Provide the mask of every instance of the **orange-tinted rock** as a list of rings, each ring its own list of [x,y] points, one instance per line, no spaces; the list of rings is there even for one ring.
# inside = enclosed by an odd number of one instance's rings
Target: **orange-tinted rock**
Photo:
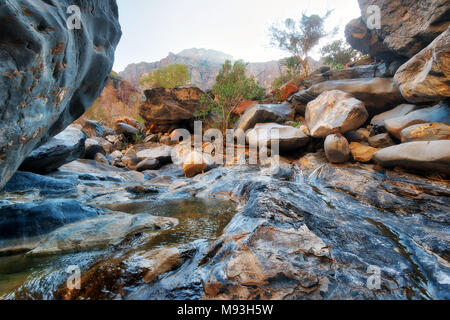
[[[236,115],[242,115],[247,109],[253,105],[258,104],[258,101],[246,100],[242,101],[241,101],[236,108],[233,113]]]
[[[281,92],[281,99],[282,101],[286,101],[289,97],[300,90],[294,83],[290,82],[288,83],[282,87]]]

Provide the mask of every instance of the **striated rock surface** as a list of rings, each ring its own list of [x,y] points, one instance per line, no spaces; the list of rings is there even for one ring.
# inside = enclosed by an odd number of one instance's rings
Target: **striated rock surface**
[[[385,46],[399,55],[411,57],[420,51],[433,41],[439,35],[446,30],[450,23],[449,17],[450,13],[450,8],[447,0],[435,0],[423,1],[411,0],[395,1],[373,0],[358,0],[361,10],[362,17],[367,26],[367,20],[371,18],[371,14],[367,11],[370,6],[376,5],[380,8],[381,28],[375,30],[378,35],[382,40]]]
[[[85,152],[85,147],[86,135],[78,129],[71,127],[69,127],[53,138],[48,142],[35,150],[27,157],[20,167],[20,171],[27,171],[37,173],[48,173],[53,171],[65,164],[82,157]]]
[[[0,103],[2,107],[0,113],[0,188],[8,181],[22,162],[34,149],[62,131],[86,111],[101,92],[106,83],[114,61],[114,51],[121,35],[118,19],[118,9],[115,1],[83,1],[79,0],[43,1],[28,1],[19,0],[4,2],[0,8],[0,28],[2,32],[0,36]],[[81,12],[81,29],[68,30],[66,21],[69,17],[66,12],[69,5],[77,5]]]
[[[200,100],[204,93],[202,90],[196,87],[181,87],[172,89],[160,88],[155,88],[145,91],[146,101],[140,106],[140,114],[145,121],[146,126],[152,133],[163,132],[168,132],[172,128],[184,127],[189,128],[193,127],[194,112],[201,107]]]
[[[374,160],[380,165],[386,167],[391,167],[398,166],[415,170],[432,172],[437,171],[446,174],[450,174],[450,140],[442,140],[438,141],[422,141],[406,143],[380,150],[374,156]]]
[[[349,94],[338,90],[324,92],[316,99],[308,104],[306,109],[305,118],[312,137],[319,138],[324,138],[333,133],[344,133],[358,128],[364,124],[368,118],[368,113],[363,103]]]
[[[402,94],[407,101],[415,103],[426,102],[436,102],[450,97],[450,27],[438,37],[427,47],[417,54],[406,63],[400,67],[395,75],[395,79],[398,84]]]
[[[291,99],[301,105],[305,106],[311,101],[315,99],[321,94],[326,91],[337,90],[343,91],[349,93],[357,99],[363,102],[370,115],[375,115],[389,110],[392,106],[401,104],[404,100],[400,92],[398,87],[395,83],[392,78],[365,78],[363,79],[357,79],[341,80],[327,81],[314,85],[307,89],[294,94]],[[301,112],[300,111],[297,107],[297,112]]]
[[[402,130],[400,134],[402,142],[424,141],[445,140],[450,140],[450,125],[442,123],[437,122],[435,123],[431,123],[419,124],[408,127]]]
[[[420,108],[416,106],[411,104],[403,104],[398,106],[393,109],[377,115],[371,119],[371,124],[378,127],[384,127],[385,125],[385,121],[391,119],[397,118],[405,116],[411,112],[416,110]]]

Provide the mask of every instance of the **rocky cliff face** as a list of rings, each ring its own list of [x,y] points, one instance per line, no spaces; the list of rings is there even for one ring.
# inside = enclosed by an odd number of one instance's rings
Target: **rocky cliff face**
[[[10,178],[25,158],[33,149],[61,131],[85,112],[101,92],[106,82],[113,64],[115,48],[119,41],[121,33],[118,17],[118,9],[115,1],[58,0],[40,1],[10,0],[0,6],[0,102],[1,108],[0,115],[0,188]],[[74,17],[66,13],[68,6],[76,5],[80,10],[80,29],[69,30],[67,20]]]
[[[183,64],[188,65],[192,84],[199,86],[203,90],[208,90],[212,88],[223,63],[227,60],[234,61],[233,57],[219,51],[202,49],[187,49],[177,54],[171,53],[165,58],[157,62],[150,63],[144,62],[127,66],[125,70],[120,73],[123,78],[137,86],[141,77],[146,73],[150,72],[167,65],[174,64]],[[269,88],[275,78],[281,76],[281,64],[277,61],[273,61],[262,63],[250,63],[247,68],[249,76],[253,76],[257,78],[261,86]]]

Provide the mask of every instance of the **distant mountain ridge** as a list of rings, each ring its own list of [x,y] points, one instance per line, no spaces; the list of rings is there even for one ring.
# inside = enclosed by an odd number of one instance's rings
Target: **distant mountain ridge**
[[[198,86],[203,90],[210,90],[215,83],[216,77],[225,61],[228,60],[235,61],[232,56],[219,51],[208,49],[200,49],[194,48],[184,50],[177,54],[170,52],[168,56],[160,61],[148,63],[144,62],[128,65],[123,71],[119,73],[121,77],[136,86],[138,86],[140,78],[145,74],[167,65],[176,64],[184,64],[188,66],[191,78],[191,83]],[[269,88],[275,79],[280,76],[283,68],[278,60],[260,63],[249,63],[248,68],[248,76],[254,76],[259,82],[262,87]]]

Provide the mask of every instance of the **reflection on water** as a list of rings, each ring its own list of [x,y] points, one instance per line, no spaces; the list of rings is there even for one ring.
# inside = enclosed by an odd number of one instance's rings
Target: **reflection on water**
[[[179,223],[176,227],[160,232],[154,237],[149,237],[147,242],[138,244],[142,247],[136,248],[126,246],[107,249],[44,257],[30,257],[23,255],[8,257],[0,257],[0,298],[39,299],[52,299],[53,293],[68,277],[66,270],[69,265],[77,265],[84,271],[95,263],[108,258],[113,254],[125,253],[131,250],[149,250],[160,246],[185,244],[200,239],[214,240],[219,237],[236,212],[232,203],[228,201],[210,200],[196,200],[172,200],[136,202],[127,204],[107,205],[108,209],[134,214],[141,213],[147,213],[153,215],[178,218]]]

